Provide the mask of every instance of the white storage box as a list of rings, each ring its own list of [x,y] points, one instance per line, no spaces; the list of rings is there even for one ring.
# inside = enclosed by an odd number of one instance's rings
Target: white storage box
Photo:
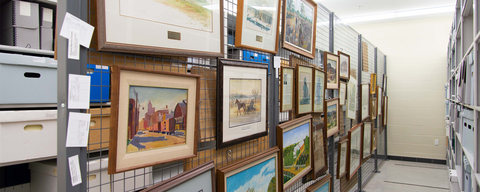
[[[3,166],[28,162],[33,162],[31,161],[57,157],[57,110],[33,110],[31,111],[0,111],[0,166]]]

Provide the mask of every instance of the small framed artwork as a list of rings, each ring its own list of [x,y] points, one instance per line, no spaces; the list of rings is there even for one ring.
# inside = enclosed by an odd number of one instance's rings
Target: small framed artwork
[[[315,126],[314,125],[312,130],[313,130],[312,134],[314,143],[313,148],[314,153],[313,151],[314,156],[313,160],[313,177],[314,179],[324,175],[328,168],[327,165],[327,136],[326,138],[327,133],[324,122],[321,122]]]
[[[376,128],[372,128],[372,151],[376,150],[377,148],[377,130]]]
[[[347,163],[348,175],[348,179],[351,179],[356,172],[357,172],[361,165],[362,155],[363,155],[362,150],[362,131],[363,125],[364,124],[360,123],[350,129],[348,133],[348,144]]]
[[[377,108],[376,106],[377,102],[377,98],[373,97],[372,96],[371,103],[371,115],[372,113],[371,118],[372,120],[376,119],[377,113]]]
[[[266,105],[267,99],[267,66],[263,64],[251,62],[222,59],[220,59],[218,67],[217,82],[217,149],[222,148],[267,135],[267,130],[266,119],[267,109]]]
[[[348,81],[350,78],[350,56],[347,54],[340,51],[338,51],[338,54],[340,62],[340,66],[339,75],[341,79],[344,79]]]
[[[311,140],[312,126],[312,115],[306,115],[299,118],[281,124],[277,126],[277,143],[280,149],[280,154],[279,156],[283,158],[279,164],[281,168],[280,170],[281,176],[280,182],[284,190],[289,188],[312,170],[312,147],[310,146],[312,139]]]
[[[343,82],[340,82],[340,84],[339,99],[340,99],[339,102],[340,105],[345,105],[347,88],[347,83]]]
[[[312,67],[305,66],[297,64],[297,69],[296,67],[297,75],[296,73],[297,78],[296,85],[296,97],[297,101],[296,106],[296,110],[297,114],[302,114],[311,113],[314,105],[313,104],[313,72]]]
[[[187,158],[195,157],[197,152],[198,118],[200,86],[200,76],[196,75],[172,73],[118,66],[112,66],[112,100],[110,130],[110,142],[108,174],[113,174],[167,162],[176,161]]]
[[[282,23],[283,29],[283,36],[282,40],[284,48],[288,49],[297,53],[313,59],[315,56],[316,28],[317,9],[317,5],[314,1],[310,0],[284,0],[283,3],[283,25]]]
[[[281,0],[267,0],[263,1],[257,0],[239,0],[238,3],[237,8],[235,44],[236,47],[252,49],[276,54],[278,47],[278,40],[280,16],[280,8]]]
[[[375,73],[371,73],[370,78],[370,86],[371,84],[370,89],[371,87],[370,91],[370,94],[375,94],[377,89],[377,74]]]
[[[339,142],[338,143],[338,153],[337,160],[338,164],[337,169],[337,179],[339,179],[347,174],[346,167],[348,166],[347,163],[347,157],[348,139],[348,135],[346,136],[341,138]]]
[[[281,187],[281,178],[282,173],[280,171],[281,156],[279,156],[279,147],[274,147],[258,153],[229,165],[218,169],[217,172],[217,192],[244,191],[264,191],[279,192],[283,191]]]
[[[223,57],[223,17],[223,1],[219,0],[201,1],[168,1],[146,0],[97,0],[97,17],[98,51],[127,52],[137,54],[162,55],[175,55],[209,57]]]
[[[332,178],[333,177],[329,174],[325,176],[325,177],[318,181],[313,184],[306,189],[306,192],[330,192],[333,184]]]
[[[372,122],[364,122],[363,125],[363,146],[363,159],[366,159],[370,157],[372,153],[372,133],[373,135],[372,128]]]
[[[381,115],[382,113],[382,108],[383,100],[382,102],[383,96],[383,91],[382,87],[377,87],[377,115]]]
[[[325,111],[324,100],[325,102],[325,88],[326,82],[325,73],[324,71],[313,68],[314,77],[314,81],[313,91],[314,95],[313,110],[314,113],[324,113]]]
[[[357,101],[357,82],[355,78],[351,78],[349,82],[348,83],[348,91],[347,106],[347,110],[346,112],[347,118],[354,119],[356,119]]]
[[[383,126],[386,126],[387,125],[388,113],[388,96],[384,96],[384,109],[383,122]]]
[[[294,67],[290,67],[282,66],[281,69],[280,81],[281,81],[280,91],[281,93],[280,98],[281,106],[281,112],[292,111],[293,107],[294,97],[295,96],[294,91],[294,77],[295,71],[294,73],[295,68]]]
[[[338,55],[324,51],[324,70],[326,71],[327,79],[327,89],[339,89],[340,82],[339,77],[339,59]]]
[[[361,95],[361,117],[362,121],[370,121],[370,84],[361,84],[360,97]]]
[[[156,184],[146,189],[142,190],[142,192],[153,192],[176,191],[193,191],[212,192],[216,192],[215,179],[215,165],[213,160],[210,161],[186,172],[181,173],[171,178]]]
[[[339,131],[339,103],[338,98],[334,98],[336,99],[331,99],[326,101],[326,106],[327,110],[326,114],[325,123],[327,126],[327,137],[329,137],[335,134]]]

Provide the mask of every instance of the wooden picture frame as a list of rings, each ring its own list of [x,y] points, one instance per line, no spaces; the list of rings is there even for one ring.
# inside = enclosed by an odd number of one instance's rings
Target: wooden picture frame
[[[311,145],[313,149],[313,159],[312,163],[313,169],[312,174],[314,179],[318,178],[325,174],[328,168],[328,162],[327,157],[328,153],[327,142],[327,133],[325,125],[322,121],[320,123],[314,126],[313,126],[311,135],[315,139],[311,139],[313,140],[313,144]]]
[[[326,103],[325,124],[327,128],[327,137],[329,137],[339,132],[339,117],[340,119],[339,112],[339,103],[338,98],[333,98],[335,99],[332,99],[325,101]],[[329,122],[330,120],[328,119],[332,119],[334,121],[330,122],[332,125],[330,128]]]
[[[312,161],[312,150],[311,143],[312,116],[308,114],[299,118],[288,121],[277,126],[277,144],[280,150],[280,157],[282,157],[282,161],[279,164],[281,173],[285,173],[281,177],[283,181],[281,184],[284,190],[288,189],[304,176],[308,174],[312,169],[312,163],[306,163]],[[294,153],[295,149],[302,151],[298,154],[299,158],[306,159],[301,162],[295,161]],[[283,176],[287,172],[292,175],[290,179],[285,181]],[[288,171],[292,169],[296,171],[301,170],[296,174],[295,174]],[[287,156],[283,156],[285,152],[288,152]],[[300,139],[299,141],[293,139],[293,138]],[[308,143],[304,142],[308,140]]]
[[[313,109],[313,76],[313,72],[312,67],[298,64],[296,66],[296,81],[295,85],[296,91],[295,89],[296,97],[296,114],[299,115],[311,113]]]
[[[196,75],[165,72],[113,65],[112,70],[112,95],[109,150],[109,160],[108,173],[112,174],[179,160],[196,156],[199,124],[199,117],[197,113],[199,109],[200,87],[200,76]],[[168,104],[175,104],[174,113],[168,110]],[[148,136],[149,140],[142,140],[143,135]],[[163,108],[167,103],[167,109],[163,110],[158,108]],[[140,114],[141,109],[146,111]],[[162,116],[163,120],[156,118]],[[166,95],[163,99],[161,95]],[[155,107],[160,110],[155,111]],[[161,82],[169,82],[168,84]]]
[[[370,85],[371,84],[367,83],[365,84],[361,84],[360,94],[361,108],[360,112],[361,116],[361,121],[365,122],[367,121],[371,121],[371,116],[370,112],[371,108],[370,102],[371,104]]]
[[[291,14],[290,8],[296,9],[295,7],[289,6],[291,4],[286,1],[292,2],[294,5],[293,1],[287,0],[283,0],[282,33],[282,47],[312,59],[315,58],[316,31],[317,17],[317,5],[314,1],[310,0],[294,0],[303,5],[306,9],[310,8],[312,11],[312,15],[305,16],[307,18],[310,16],[313,21],[310,22],[311,27],[307,28],[308,27],[302,28],[303,33],[307,32],[307,34],[312,38],[305,39],[305,35],[302,34],[304,41],[299,41],[300,37],[300,33],[295,33],[295,29],[298,29],[304,25],[300,25],[309,23],[308,19],[306,20],[298,16]],[[298,22],[302,20],[304,22]],[[297,24],[302,26],[296,26]],[[308,42],[305,44],[302,42]],[[299,11],[299,6],[297,11]]]
[[[281,0],[269,0],[261,3],[248,0],[239,0],[237,7],[236,27],[235,40],[235,47],[250,49],[276,54],[278,51],[278,44],[280,21],[280,10]],[[256,13],[254,14],[243,14],[250,10]],[[271,14],[271,17],[266,18],[261,16]],[[272,7],[276,8],[273,10],[263,10]],[[269,23],[266,22],[271,22],[269,27]],[[259,6],[259,9],[255,8]]]
[[[173,189],[179,191],[195,191],[212,192],[216,192],[215,177],[215,165],[213,160],[210,161],[192,169],[188,171],[181,173],[166,180],[156,184],[141,191],[142,192],[159,192],[168,191]],[[188,183],[193,179],[202,179],[202,182]],[[212,181],[207,182],[209,178]],[[207,180],[203,182],[206,178]],[[177,188],[181,187],[181,189]]]
[[[293,106],[295,99],[294,99],[296,95],[295,92],[295,67],[292,67],[282,66],[280,70],[281,71],[280,80],[281,84],[280,89],[280,112],[294,111],[293,110]],[[288,90],[290,90],[290,93],[288,93]]]
[[[283,191],[280,178],[281,173],[280,168],[282,159],[279,153],[279,147],[274,147],[250,156],[234,163],[218,169],[217,172],[217,192],[226,192],[229,185],[229,181],[233,182],[239,188],[228,189],[228,191],[237,191],[240,187],[245,191],[250,188],[254,188],[256,190],[260,190],[267,191],[272,186],[276,187],[275,191],[279,192]],[[268,183],[257,183],[259,180],[267,182]],[[267,186],[267,189],[257,187],[260,186]]]
[[[364,122],[363,124],[362,139],[363,137],[362,152],[362,156],[364,160],[368,159],[372,154],[372,144],[373,138],[372,140],[373,130],[373,123],[371,122]]]
[[[347,174],[347,167],[349,166],[347,163],[348,144],[348,135],[341,138],[340,139],[338,143],[337,160],[337,169],[336,171],[337,179],[339,179]],[[341,167],[341,165],[343,161],[343,171]]]
[[[370,94],[375,94],[377,89],[377,74],[375,73],[371,73],[370,76],[370,86],[371,84],[370,89],[371,87],[370,91]]]
[[[383,91],[382,87],[378,86],[377,87],[377,116],[382,115],[383,103]]]
[[[384,96],[384,109],[383,122],[383,126],[386,126],[387,125],[388,113],[388,96]]]
[[[347,173],[348,179],[351,179],[355,174],[361,166],[362,162],[362,156],[363,142],[362,133],[363,127],[363,123],[360,123],[351,128],[348,133],[347,165]],[[357,152],[358,153],[358,162],[356,161],[352,161],[352,158],[355,158],[356,155],[351,155]],[[354,145],[353,149],[352,145]]]
[[[318,181],[313,184],[306,189],[306,192],[318,192],[316,191],[325,192],[330,192],[332,188],[333,184],[332,176],[329,174],[325,176],[325,177]]]
[[[216,134],[217,149],[223,148],[253,139],[268,135],[266,119],[268,113],[267,104],[268,93],[267,72],[268,66],[260,63],[225,59],[219,59],[217,73],[217,136]]]
[[[326,78],[326,74],[324,71],[314,68],[312,68],[313,77],[313,81],[312,85],[313,89],[312,95],[313,93],[313,97],[312,112],[315,113],[324,113],[326,108],[324,103],[325,99],[325,94]]]
[[[339,56],[329,52],[325,51],[324,54],[324,69],[326,73],[327,77],[327,84],[326,88],[329,89],[339,89],[340,84],[339,71]]]
[[[208,9],[203,6],[195,5],[182,6],[176,5],[171,6],[180,9],[186,9],[190,7],[201,12],[202,16],[195,15],[185,11],[172,12],[170,7],[154,1],[148,3],[144,2],[140,3],[134,0],[123,1],[117,0],[97,0],[97,23],[96,27],[98,40],[98,45],[97,50],[101,51],[124,52],[136,54],[159,55],[194,56],[205,57],[223,57],[224,51],[223,45],[224,39],[223,32],[224,28],[223,5],[223,1],[217,0],[213,0],[209,6],[215,6]],[[128,34],[117,35],[119,31],[128,31]],[[130,25],[119,25],[119,23],[134,23]],[[173,22],[172,18],[179,18]]]
[[[343,52],[339,51],[337,53],[339,57],[340,67],[339,73],[340,79],[344,79],[348,81],[350,78],[350,55],[347,54]]]

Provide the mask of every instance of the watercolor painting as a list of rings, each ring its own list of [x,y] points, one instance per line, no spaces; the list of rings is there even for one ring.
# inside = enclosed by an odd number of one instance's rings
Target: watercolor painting
[[[346,56],[342,54],[340,54],[340,75],[341,77],[345,77],[348,78],[348,69],[349,65],[348,64],[348,59],[350,59]]]
[[[120,0],[120,15],[130,17],[177,26],[203,31],[212,32],[213,30],[213,18],[211,9],[213,5],[211,0]]]
[[[327,62],[327,83],[333,84],[337,84],[337,61],[328,59]]]
[[[314,104],[319,106],[317,108],[321,110],[323,108],[324,98],[323,94],[324,92],[323,90],[325,85],[324,84],[324,73],[318,72],[317,70],[315,80],[315,91]],[[316,109],[315,111],[317,111]]]
[[[353,114],[356,110],[356,92],[356,84],[353,83],[353,80],[348,83],[348,96],[347,100],[348,104],[348,110],[353,112]]]
[[[314,7],[311,7],[311,5],[301,0],[287,0],[286,3],[285,41],[299,48],[308,52],[311,52],[312,48],[313,26],[313,19],[315,15],[314,11]]]
[[[276,9],[271,9],[275,7],[276,3],[274,0],[249,0],[245,1],[247,8],[247,18],[246,27],[250,29],[264,33],[270,35],[272,34],[273,17],[276,12]]]
[[[286,183],[310,165],[310,123],[306,123],[283,133],[283,171],[284,169],[283,178],[283,182]]]
[[[230,176],[226,178],[226,184],[227,192],[276,192],[276,186],[277,188],[276,179],[276,163],[277,161],[275,157],[267,160],[249,168]]]
[[[315,131],[314,135],[315,139],[314,140],[315,146],[315,150],[314,154],[315,156],[314,160],[315,164],[314,163],[315,171],[321,170],[319,169],[325,166],[325,162],[324,145],[324,134],[323,129],[318,129],[320,130]]]
[[[343,142],[345,143],[341,143],[340,156],[341,154],[340,159],[340,163],[339,174],[342,175],[346,170],[346,164],[347,156],[346,158],[347,152],[347,148],[348,142]]]
[[[300,72],[300,80],[298,88],[299,94],[300,99],[301,97],[300,104],[301,105],[310,105],[311,97],[310,89],[311,87],[311,74],[309,73]]]
[[[327,182],[319,188],[316,190],[314,191],[317,192],[330,192],[330,181]]]
[[[143,150],[148,150],[186,144],[186,131],[187,103],[188,89],[183,89],[156,87],[130,86],[129,91],[128,131],[127,136],[127,153]]]
[[[361,129],[359,126],[357,129],[351,132],[350,149],[350,175],[358,168],[360,164],[361,142]]]
[[[229,127],[231,128],[243,125],[259,122],[261,121],[261,79],[235,79],[231,78],[229,82],[229,88],[230,86],[229,95]]]
[[[337,104],[334,104],[330,106],[327,106],[327,130],[329,130],[333,128],[337,127]]]

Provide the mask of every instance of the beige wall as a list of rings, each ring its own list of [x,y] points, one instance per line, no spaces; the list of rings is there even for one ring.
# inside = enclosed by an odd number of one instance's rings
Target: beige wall
[[[388,155],[437,159],[445,159],[446,151],[446,132],[444,126],[445,107],[444,102],[444,86],[446,82],[447,50],[450,28],[452,23],[452,16],[440,17],[401,21],[379,23],[375,24],[352,26],[362,35],[387,55],[388,94],[389,98],[388,131]],[[435,139],[439,139],[439,145],[435,146]]]

